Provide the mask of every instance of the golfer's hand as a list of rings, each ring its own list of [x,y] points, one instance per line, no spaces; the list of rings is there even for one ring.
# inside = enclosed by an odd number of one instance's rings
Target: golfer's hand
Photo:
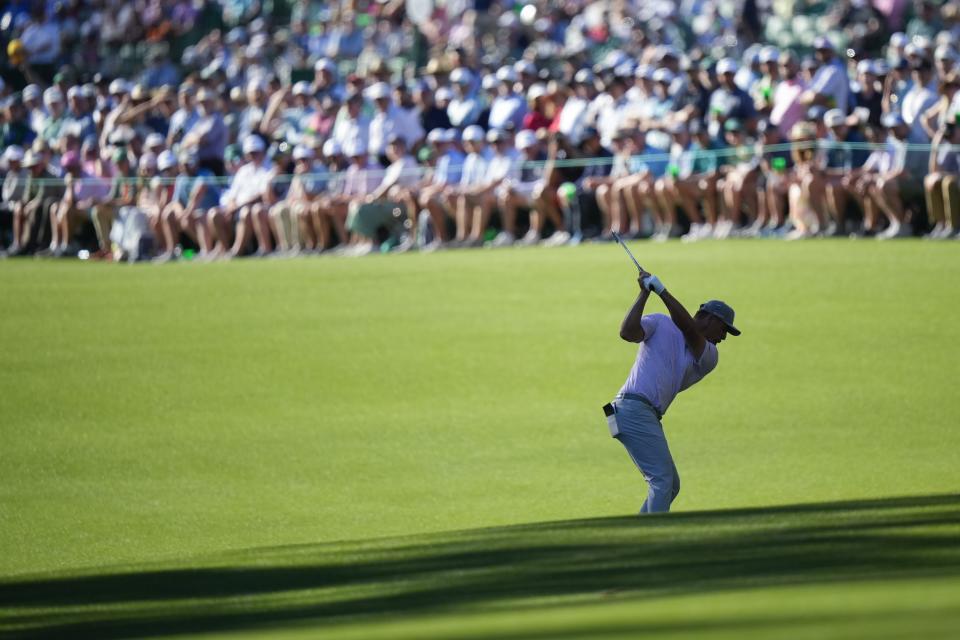
[[[657,293],[658,295],[663,293],[665,291],[665,287],[656,275],[654,275],[647,272],[642,272],[639,279],[642,288],[646,289],[648,291]]]

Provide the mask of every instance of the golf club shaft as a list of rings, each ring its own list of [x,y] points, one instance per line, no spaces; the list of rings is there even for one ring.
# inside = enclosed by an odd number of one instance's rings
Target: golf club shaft
[[[634,263],[639,271],[643,272],[643,269],[635,257],[626,245],[618,233],[613,232],[614,237],[620,245],[628,255]]]

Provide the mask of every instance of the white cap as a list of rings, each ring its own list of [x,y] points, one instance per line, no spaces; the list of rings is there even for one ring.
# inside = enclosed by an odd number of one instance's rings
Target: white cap
[[[515,140],[515,145],[518,150],[523,150],[534,146],[537,142],[536,134],[530,130],[524,129],[517,133]]]
[[[336,140],[332,139],[327,139],[324,143],[322,147],[322,153],[324,157],[331,157],[336,155],[340,155],[342,151],[340,145]]]
[[[506,133],[503,130],[496,128],[491,128],[486,134],[486,140],[491,143],[507,139]]]
[[[449,128],[444,131],[442,137],[443,142],[451,143],[455,143],[459,137],[459,133],[457,129],[453,128]]]
[[[367,154],[367,148],[365,143],[361,140],[351,140],[344,145],[343,152],[347,157],[366,156]]]
[[[327,58],[320,58],[314,65],[314,70],[317,71],[325,70],[335,74],[336,71],[336,66],[333,61]]]
[[[173,168],[178,164],[176,156],[171,150],[165,150],[157,156],[156,164],[158,169],[161,171]]]
[[[665,68],[658,68],[653,72],[652,77],[653,81],[660,83],[660,82],[664,82],[668,84],[672,83],[674,80],[674,75],[669,69]]]
[[[435,93],[435,100],[438,102],[448,102],[453,99],[453,95],[450,89],[446,87],[439,87]]]
[[[266,147],[264,141],[259,135],[251,134],[244,139],[242,145],[242,150],[243,154],[258,152],[263,152]]]
[[[369,99],[374,100],[388,98],[391,93],[390,86],[385,82],[380,81],[371,85],[367,91],[367,95]]]
[[[496,75],[496,79],[502,82],[515,82],[517,79],[517,75],[515,71],[512,67],[508,66],[502,66],[497,70]]]
[[[518,60],[513,67],[516,72],[520,74],[537,75],[537,69],[535,65],[531,62],[527,60]]]
[[[496,88],[498,84],[498,79],[493,75],[485,75],[482,80],[481,85],[484,90],[490,90]]]
[[[82,97],[81,94],[80,86],[74,85],[69,88],[66,95],[67,99],[71,99],[79,97]]]
[[[3,156],[8,162],[11,161],[21,162],[24,157],[24,151],[21,146],[15,145],[10,145],[5,149]]]
[[[256,77],[250,79],[247,83],[246,88],[246,92],[265,91],[266,89],[266,84],[262,77]],[[294,90],[296,89],[296,85],[294,85]]]
[[[824,125],[829,128],[844,124],[846,118],[842,110],[834,108],[827,111],[824,115]]]
[[[532,101],[543,96],[547,94],[547,89],[545,85],[541,83],[536,83],[531,85],[527,92],[527,100]]]
[[[727,73],[736,73],[738,70],[738,63],[732,58],[723,58],[717,62],[716,69],[717,76]]]
[[[469,84],[473,78],[473,74],[468,68],[458,67],[451,72],[449,77],[450,81],[456,84]]]
[[[159,133],[154,132],[147,135],[145,139],[144,145],[146,148],[161,147],[165,146],[165,140],[163,136]]]
[[[148,152],[141,155],[138,164],[138,168],[141,169],[149,168],[151,169],[157,167],[157,156],[150,152]]]
[[[463,130],[462,139],[465,142],[478,142],[484,140],[484,132],[482,128],[477,125],[470,125]]]
[[[34,84],[29,84],[23,88],[22,95],[23,99],[33,99],[41,97],[42,93],[38,85]]]
[[[890,46],[897,48],[903,47],[910,41],[904,32],[896,32],[891,35],[889,41]]]
[[[759,53],[759,62],[764,63],[777,62],[779,59],[779,50],[773,46],[764,46]]]
[[[62,92],[59,88],[54,86],[46,89],[43,94],[43,100],[45,104],[51,104],[57,102],[62,103],[64,98]]]
[[[292,156],[294,160],[313,159],[315,155],[313,150],[309,147],[302,145],[298,145],[294,148]]]
[[[298,81],[293,85],[292,89],[292,93],[294,96],[307,95],[311,94],[311,86],[309,82],[303,81]]]
[[[936,60],[956,60],[957,54],[955,50],[950,45],[939,45],[935,51],[934,58]]]
[[[445,129],[441,128],[433,128],[428,134],[426,138],[426,142],[433,144],[438,142],[442,142],[445,133]]]

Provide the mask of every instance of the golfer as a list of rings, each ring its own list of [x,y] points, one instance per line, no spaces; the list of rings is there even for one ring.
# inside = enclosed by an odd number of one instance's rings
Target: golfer
[[[701,305],[695,316],[691,316],[678,300],[671,295],[657,277],[642,270],[638,278],[642,291],[622,322],[620,333],[622,339],[639,344],[636,360],[625,383],[613,402],[604,406],[611,435],[621,442],[647,482],[649,489],[640,513],[668,512],[680,489],[680,481],[662,428],[661,419],[677,394],[699,381],[716,367],[718,362],[717,345],[729,334],[736,336],[741,334],[734,326],[734,310],[721,301],[712,300]],[[643,315],[645,305],[652,291],[658,294],[671,316],[660,314]]]

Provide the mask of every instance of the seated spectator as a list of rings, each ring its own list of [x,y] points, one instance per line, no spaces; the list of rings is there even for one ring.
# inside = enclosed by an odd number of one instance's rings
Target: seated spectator
[[[824,123],[829,132],[823,143],[826,153],[826,159],[823,176],[824,180],[826,210],[831,218],[824,231],[826,235],[845,235],[845,229],[848,189],[844,187],[844,179],[850,172],[863,166],[869,154],[864,148],[866,139],[859,133],[857,116],[847,117],[838,109],[832,109],[824,114]]]
[[[220,198],[220,191],[212,171],[200,166],[199,155],[197,149],[185,149],[179,155],[180,173],[174,182],[172,198],[162,212],[162,223],[167,251],[159,257],[161,261],[172,259],[181,234],[185,234],[200,248],[200,257],[207,258],[213,249],[213,239],[206,223],[210,210],[218,206]]]
[[[928,168],[928,153],[915,146],[927,143],[926,136],[907,124],[901,114],[889,113],[884,116],[883,122],[888,132],[887,142],[890,148],[891,164],[889,171],[881,175],[871,189],[870,194],[877,206],[886,216],[889,222],[888,228],[877,236],[880,239],[907,237],[912,235],[912,225],[903,202],[912,202],[920,199],[923,187],[923,177]]]
[[[810,237],[818,233],[823,226],[824,215],[823,191],[820,187],[820,168],[816,149],[817,133],[816,126],[811,122],[803,121],[796,124],[791,134],[792,148],[791,152],[794,162],[794,175],[788,190],[788,209],[793,228],[785,237],[794,240]]]
[[[546,116],[547,108],[547,95],[546,86],[540,83],[537,83],[530,86],[526,94],[528,106],[528,110],[523,119],[522,128],[527,130],[536,131],[540,129],[545,129],[549,127],[551,123],[550,119]]]
[[[94,225],[97,233],[99,250],[91,257],[95,259],[112,260],[114,257],[111,244],[111,232],[120,210],[128,207],[132,207],[136,205],[137,188],[134,182],[135,178],[128,151],[124,148],[119,147],[114,150],[111,161],[114,170],[110,188],[106,197],[94,207],[93,216]]]
[[[731,58],[726,58],[719,61],[716,66],[718,86],[710,96],[708,123],[711,136],[717,138],[724,138],[725,124],[728,120],[736,120],[744,133],[754,130],[756,114],[751,97],[733,81],[738,68],[736,61]]]
[[[758,214],[754,225],[743,234],[748,237],[778,233],[786,218],[784,203],[787,197],[790,183],[789,173],[792,168],[792,158],[785,139],[780,135],[780,130],[767,120],[757,124],[760,137],[757,141],[757,154],[760,159],[760,168],[758,180]]]
[[[759,176],[760,163],[753,147],[749,144],[742,123],[736,119],[727,119],[724,125],[726,141],[732,152],[731,158],[732,162],[725,172],[721,181],[718,185],[724,206],[723,213],[715,231],[715,237],[722,238],[729,236],[733,229],[740,227],[743,221],[742,215],[746,214],[746,223],[741,226],[748,226],[756,219],[758,210],[757,183]]]
[[[303,145],[299,145],[293,149],[294,173],[288,190],[283,199],[272,204],[269,209],[269,214],[273,233],[277,240],[278,250],[285,254],[295,255],[304,249],[301,239],[301,226],[310,222],[310,211],[314,201],[326,185],[325,175],[326,171],[325,167],[313,164],[315,156],[312,149]],[[329,242],[328,228],[324,228],[319,239],[319,246],[326,246]]]
[[[422,140],[424,132],[416,116],[391,100],[390,87],[386,82],[378,82],[368,89],[368,95],[374,105],[375,112],[369,125],[368,151],[385,166],[391,162],[386,155],[386,147],[394,136],[402,137],[406,149],[411,149]]]
[[[929,141],[929,137],[924,130],[922,118],[923,114],[937,103],[939,87],[936,83],[932,64],[928,59],[919,59],[911,64],[911,72],[912,86],[904,96],[900,112],[906,124],[914,130],[913,137],[917,139],[923,138],[925,142]]]
[[[960,211],[960,191],[957,186],[960,174],[960,125],[953,123],[946,125],[934,139],[930,155],[929,173],[924,179],[924,187],[926,198],[928,216],[933,225],[925,237],[932,239],[947,239],[957,231],[957,215]]]
[[[36,134],[30,125],[29,115],[21,98],[17,94],[7,98],[2,105],[2,119],[3,123],[0,127],[0,146],[6,147],[17,146],[24,148],[28,148],[35,138]]]
[[[65,173],[65,185],[63,198],[50,211],[51,239],[50,247],[42,254],[57,257],[75,254],[75,248],[71,243],[79,224],[88,219],[90,210],[97,202],[96,196],[101,195],[101,186],[84,172],[79,155],[72,151],[68,151],[60,161]]]
[[[801,97],[801,102],[807,106],[819,105],[826,109],[837,108],[846,113],[848,109],[848,104],[850,85],[843,61],[837,56],[832,42],[827,37],[819,36],[814,39],[813,45],[818,66],[807,89]]]
[[[219,204],[208,211],[207,220],[210,235],[217,241],[211,251],[211,257],[237,257],[246,249],[253,235],[253,215],[266,215],[257,205],[262,201],[269,173],[269,165],[266,161],[266,146],[262,138],[256,135],[251,135],[243,141],[242,151],[245,161],[233,177],[228,188],[221,196]],[[267,251],[267,246],[262,246],[257,249],[262,253]]]
[[[358,140],[354,140],[343,149],[344,155],[349,159],[349,163],[337,188],[328,191],[327,195],[318,200],[315,211],[318,219],[317,227],[323,224],[331,225],[335,229],[341,244],[338,253],[345,255],[371,251],[373,246],[367,246],[359,236],[349,237],[347,230],[347,220],[351,212],[364,202],[369,194],[373,193],[380,181],[381,171],[371,165],[365,144]]]
[[[457,210],[457,227],[466,229],[466,237],[461,244],[466,247],[475,247],[482,246],[489,221],[498,200],[498,193],[504,182],[519,178],[519,169],[518,165],[519,155],[507,133],[497,129],[491,129],[485,136],[492,152],[487,160],[483,177],[460,194]]]
[[[401,214],[403,203],[401,194],[404,188],[414,186],[419,180],[419,167],[413,157],[408,154],[404,136],[394,133],[387,140],[386,153],[390,163],[382,174],[382,178],[378,186],[361,200],[354,200],[346,226],[356,237],[355,247],[349,255],[360,256],[372,252],[380,229],[385,228],[394,234],[399,233],[398,225],[402,227],[404,218]],[[414,244],[412,236],[415,230],[409,229],[398,250],[409,250]]]
[[[21,199],[13,205],[13,241],[7,252],[13,256],[22,255],[30,252],[43,241],[43,233],[46,227],[50,211],[63,197],[64,189],[59,173],[48,164],[45,153],[32,150],[25,153],[22,165],[27,172],[27,180]]]
[[[6,164],[6,173],[2,186],[2,199],[0,199],[0,209],[12,219],[17,208],[22,206],[27,193],[28,171],[23,167],[24,151],[20,146],[10,145],[4,151],[1,158]],[[10,250],[19,250],[19,243],[15,240]]]
[[[462,142],[467,155],[464,159],[459,183],[445,187],[444,196],[447,211],[452,212],[456,225],[455,243],[462,243],[466,241],[470,230],[467,218],[467,209],[471,211],[475,205],[473,193],[484,185],[489,158],[493,155],[486,148],[484,130],[476,125],[470,125],[463,131]]]
[[[481,103],[473,93],[472,88],[474,76],[467,68],[457,68],[452,71],[449,77],[452,86],[453,96],[447,107],[447,115],[452,126],[460,128],[466,127],[477,123],[482,107]]]
[[[555,229],[554,233],[543,241],[544,246],[560,246],[573,240],[578,243],[582,237],[582,212],[589,207],[597,207],[595,190],[607,181],[612,168],[613,155],[601,145],[599,131],[591,128],[584,131],[582,140],[578,146],[564,145],[563,156],[567,159],[590,159],[585,165],[568,169],[560,172],[563,177],[563,182],[573,183],[575,190],[564,189],[563,183],[557,186],[554,194],[563,214],[563,220],[554,223]],[[542,228],[542,220],[541,213],[549,210],[549,203],[546,197],[541,197],[535,212],[539,215],[531,217],[531,228],[539,235]],[[549,179],[551,166],[545,169],[545,183],[548,187],[553,185]],[[529,241],[524,237],[524,244]]]
[[[533,209],[535,205],[533,194],[543,189],[543,163],[546,157],[535,134],[530,130],[522,130],[516,136],[515,147],[523,156],[517,159],[519,167],[497,188],[497,201],[499,206],[503,228],[493,240],[490,246],[497,247],[510,246],[517,241],[517,217],[519,208]]]
[[[613,232],[621,232],[626,225],[625,206],[623,192],[626,178],[632,178],[645,170],[640,156],[635,154],[635,147],[632,140],[632,130],[624,128],[616,132],[612,137],[613,159],[610,175],[596,187],[596,197],[601,216],[600,241],[613,241]]]

